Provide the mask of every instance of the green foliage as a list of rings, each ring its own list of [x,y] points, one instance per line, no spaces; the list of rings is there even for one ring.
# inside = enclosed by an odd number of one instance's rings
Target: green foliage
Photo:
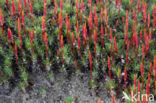
[[[112,80],[110,80],[106,82],[106,85],[105,85],[108,91],[115,89],[116,86],[114,81]]]
[[[94,69],[92,73],[92,74],[95,79],[98,75],[98,71]]]
[[[28,78],[28,74],[26,72],[22,72],[21,77],[22,80],[27,80]]]
[[[51,73],[48,73],[48,78],[53,78],[54,76],[53,72],[49,72]]]
[[[72,103],[73,99],[71,96],[67,96],[69,97],[66,97],[65,102],[70,103]]]
[[[20,89],[26,88],[25,87],[25,83],[24,82],[20,82],[18,85]]]
[[[40,93],[41,94],[45,94],[46,92],[46,88],[44,87],[42,87],[39,89]]]

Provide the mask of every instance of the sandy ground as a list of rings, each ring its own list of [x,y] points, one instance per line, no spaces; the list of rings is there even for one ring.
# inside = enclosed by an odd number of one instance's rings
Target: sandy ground
[[[98,103],[98,99],[101,98],[102,98],[102,103],[111,103],[111,97],[109,93],[106,90],[104,86],[104,83],[100,82],[98,88],[93,88],[91,89],[89,85],[89,74],[77,72],[72,74],[69,77],[68,73],[64,72],[59,72],[51,78],[47,78],[47,74],[43,73],[37,73],[33,74],[29,77],[31,81],[31,86],[27,87],[26,92],[27,93],[23,93],[16,85],[15,87],[11,89],[11,87],[10,83],[6,83],[2,85],[0,85],[0,103],[65,103],[66,100],[70,98],[71,100],[72,98],[72,103]]]

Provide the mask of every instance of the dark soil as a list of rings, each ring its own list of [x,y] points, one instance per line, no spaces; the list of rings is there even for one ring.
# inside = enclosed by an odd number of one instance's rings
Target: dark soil
[[[60,72],[56,74],[51,78],[48,78],[47,75],[49,75],[42,72],[35,73],[30,75],[29,87],[26,88],[26,92],[24,94],[17,86],[13,87],[11,83],[7,82],[4,83],[6,84],[1,84],[0,87],[0,103],[65,103],[66,99],[68,98],[72,98],[73,102],[71,103],[97,103],[99,98],[102,98],[103,103],[111,103],[111,97],[110,95],[104,87],[105,83],[101,82],[99,83],[98,87],[90,88],[89,84],[90,78],[89,79],[89,74],[85,73],[76,72],[71,74],[70,79],[67,72],[65,70],[64,72]]]

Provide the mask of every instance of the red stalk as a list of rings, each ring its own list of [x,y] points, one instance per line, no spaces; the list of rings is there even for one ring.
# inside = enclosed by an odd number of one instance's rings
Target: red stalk
[[[145,24],[146,22],[147,17],[146,13],[147,9],[147,5],[146,2],[142,4],[144,5],[142,6],[143,8],[143,20]]]
[[[19,38],[20,42],[21,52],[23,54],[22,42],[21,31],[21,25],[20,18],[18,18],[18,28]]]
[[[150,86],[150,73],[148,71],[148,83]]]
[[[14,0],[11,0],[12,6],[12,18],[14,14],[16,19],[16,12]]]
[[[4,22],[3,18],[2,9],[0,7],[0,26],[2,30],[3,33],[3,26]]]
[[[55,8],[55,12],[56,12],[58,7],[57,4],[57,0],[54,1],[55,6],[54,10]]]
[[[133,22],[135,22],[136,18],[135,13],[135,9],[133,7]]]
[[[79,1],[77,0],[75,1],[76,7],[76,18],[78,19],[79,6]]]
[[[115,103],[115,98],[113,94],[112,95],[112,103]]]
[[[119,0],[118,1],[119,9],[119,13],[120,11],[121,1]]]
[[[153,73],[153,69],[152,62],[150,62],[150,68],[151,76]]]
[[[140,93],[141,92],[140,81],[138,79],[138,92]]]
[[[25,10],[28,18],[28,14],[27,5],[27,0],[24,0]]]
[[[149,47],[149,40],[147,35],[145,42],[145,50],[147,54],[148,57]]]
[[[99,0],[96,0],[96,3],[99,3]]]
[[[69,34],[71,32],[71,28],[70,19],[68,21],[68,26]]]
[[[128,61],[129,53],[127,50],[126,55],[126,62],[128,65]]]
[[[125,30],[125,43],[129,42],[128,41],[128,23],[129,21],[128,12],[127,10],[126,17]]]
[[[140,0],[138,0],[137,3],[137,12],[140,13]]]
[[[150,26],[150,14],[148,14],[148,29]]]
[[[21,15],[22,7],[22,5],[20,1],[18,1],[18,9],[19,17]]]
[[[14,43],[13,38],[12,32],[11,31],[9,27],[8,29],[8,34],[9,44],[11,47],[10,41],[12,41],[12,45]]]
[[[57,59],[59,56],[59,49],[57,49]]]
[[[103,7],[101,5],[101,24],[103,21]]]
[[[96,59],[96,42],[97,38],[96,34],[96,30],[94,30],[94,47],[95,57]]]
[[[90,67],[91,79],[92,80],[93,80],[92,75],[92,61],[91,52],[89,50],[89,57]]]
[[[92,23],[93,24],[92,14],[92,10],[90,8],[89,20],[88,19],[89,29],[89,42],[91,38],[92,29],[93,27]]]
[[[87,34],[86,24],[87,23],[83,24],[83,38],[84,48],[86,48],[86,46]]]
[[[82,14],[84,6],[83,1],[84,0],[81,0],[81,14]]]
[[[95,14],[94,21],[94,23],[97,30],[98,27],[98,18],[97,14]]]
[[[111,80],[111,63],[109,55],[108,58],[108,63],[109,73],[109,77]]]
[[[66,14],[65,23],[66,21],[66,29],[68,29],[68,14]],[[67,35],[68,35],[68,34],[67,33]]]
[[[136,79],[136,75],[134,75],[134,80],[135,92],[136,94],[136,85],[137,87]]]
[[[53,23],[54,22],[55,14],[57,14],[57,6],[58,8],[57,4],[57,0],[54,1],[55,9],[54,7],[53,17],[51,21]]]
[[[24,33],[25,35],[25,24],[24,15],[24,11],[22,11],[22,20]]]
[[[62,13],[59,13],[59,28],[62,28],[63,19],[62,18]]]
[[[127,31],[128,31],[128,27],[129,19],[128,11],[126,11],[126,26],[125,26]]]
[[[143,62],[141,62],[141,69],[140,67],[141,71],[141,75],[142,83],[142,89],[143,87],[143,79],[144,69]]]
[[[147,46],[147,41],[148,43],[147,38],[148,40],[147,36],[148,37],[146,33],[146,27],[144,30],[144,34],[145,46]]]
[[[60,3],[61,13],[63,9],[63,0],[60,0]]]
[[[112,30],[110,28],[110,38],[111,42],[113,38],[112,35]]]
[[[28,1],[29,4],[30,2],[30,0],[26,0]]]
[[[114,35],[114,50],[117,54],[118,51],[116,43],[116,37]]]
[[[62,28],[59,28],[59,39],[61,41],[61,36],[62,36]],[[69,34],[69,35],[71,35]],[[71,37],[69,36],[69,37]],[[69,40],[69,39],[68,39]],[[61,44],[60,45],[61,45]]]
[[[101,99],[99,97],[98,102],[99,103],[101,103]]]
[[[21,0],[19,0],[19,2],[21,5],[22,7],[22,3]]]
[[[115,26],[112,28],[116,29],[116,28],[119,24],[119,18],[116,22]]]
[[[44,16],[46,17],[47,4],[47,0],[44,0]]]
[[[16,59],[16,63],[19,64],[18,62],[17,49],[17,44],[15,42],[14,50]]]
[[[133,34],[132,38],[133,44],[133,51],[135,51],[135,44],[136,40],[134,39],[136,39],[136,35],[135,26],[135,20],[133,23]]]
[[[81,0],[81,5],[80,9],[81,7],[80,11],[81,13],[80,17],[80,21],[82,21],[82,15],[84,6],[83,1],[84,0]]]
[[[104,37],[103,24],[101,22],[101,43],[103,48],[104,46],[104,42],[103,41]]]
[[[33,10],[31,2],[29,2],[29,4],[31,16],[32,21],[34,22],[33,15]]]
[[[134,93],[133,92],[133,88],[130,88],[131,94],[131,99],[133,97]],[[134,103],[133,101],[132,103]]]
[[[146,43],[147,36],[146,31],[146,27],[144,30],[144,39]]]
[[[115,0],[115,11],[116,11],[118,4],[118,0]]]
[[[75,68],[78,68],[76,59],[74,63],[75,64]]]
[[[147,81],[146,86],[146,94],[149,95],[150,93],[150,86],[149,88],[150,84],[149,85]]]
[[[126,90],[126,86],[127,74],[127,68],[125,66],[124,75],[124,87]]]
[[[106,26],[108,23],[107,12],[107,8],[105,4],[105,20]]]
[[[10,32],[10,28],[8,28],[8,34],[9,46],[11,46],[10,42],[11,38]]]
[[[62,54],[62,64],[64,64],[63,55],[63,49],[64,45],[63,40],[63,35],[61,35],[61,42]]]
[[[68,18],[68,14],[66,14],[65,22],[66,26],[67,34],[68,41],[69,41],[68,28],[68,23],[69,19]],[[70,33],[69,32],[69,34],[70,34]]]

